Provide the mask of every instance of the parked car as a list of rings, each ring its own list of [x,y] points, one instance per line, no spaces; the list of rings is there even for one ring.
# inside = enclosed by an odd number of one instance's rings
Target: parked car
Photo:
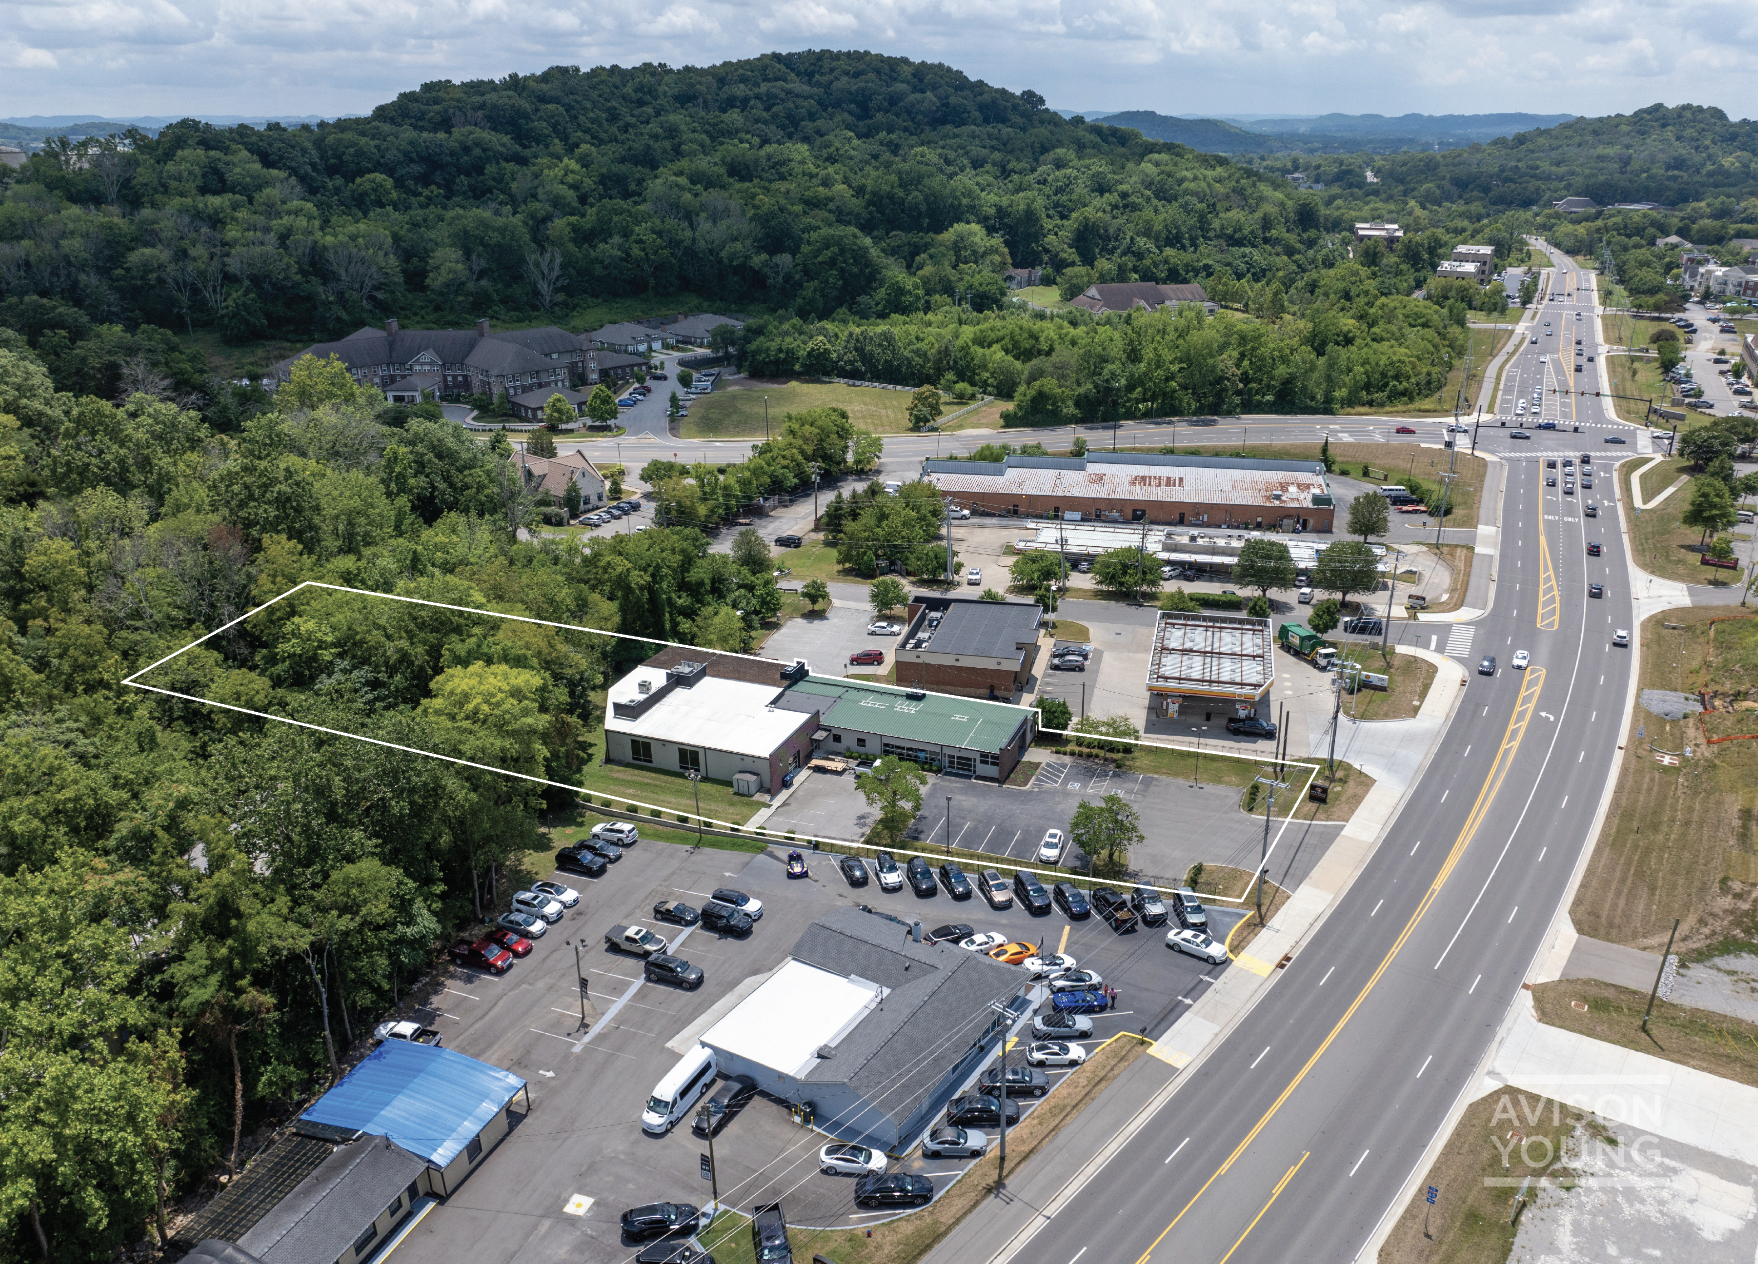
[[[1091,904],[1103,919],[1119,934],[1134,930],[1140,921],[1126,897],[1109,887],[1098,887],[1091,892]]]
[[[528,955],[534,948],[532,941],[512,931],[502,928],[496,928],[486,937],[489,942],[520,958]]]
[[[1091,911],[1085,895],[1070,882],[1057,882],[1053,888],[1053,899],[1069,918],[1077,919],[1087,917]]]
[[[987,1152],[988,1138],[984,1132],[953,1126],[940,1126],[933,1129],[923,1143],[923,1157],[941,1158],[954,1157],[978,1158]]]
[[[874,861],[874,868],[877,873],[881,891],[891,891],[900,890],[904,883],[903,875],[896,863],[894,857],[888,852],[881,851],[876,853]]]
[[[644,979],[649,982],[676,984],[685,990],[692,991],[700,987],[705,977],[703,970],[681,958],[667,954],[660,954],[647,958],[644,967]]]
[[[532,891],[546,896],[560,903],[566,908],[574,908],[580,903],[580,892],[566,886],[549,880],[541,880],[531,884]]]
[[[926,898],[935,895],[938,889],[932,868],[924,858],[912,857],[906,867],[906,878],[913,892],[920,898]]]
[[[1059,863],[1067,842],[1067,836],[1064,831],[1057,829],[1046,830],[1037,853],[1037,861],[1042,864],[1054,865]]]
[[[1172,900],[1172,913],[1183,927],[1195,929],[1206,930],[1208,923],[1206,910],[1193,890],[1184,886],[1174,892]]]
[[[513,964],[515,955],[486,938],[470,942],[457,942],[447,953],[456,964],[470,968],[482,969],[503,975]]]
[[[803,546],[803,539],[799,535],[791,534],[783,534],[774,538],[774,543],[777,547],[788,548],[799,548]]]
[[[987,931],[973,934],[959,941],[959,946],[968,951],[987,952],[1006,943],[1006,937],[998,932]]]
[[[1023,908],[1033,915],[1048,914],[1052,908],[1052,901],[1048,892],[1034,875],[1023,871],[1016,871],[1012,883],[1014,894]]]
[[[1049,990],[1052,995],[1064,991],[1076,991],[1100,989],[1104,986],[1103,977],[1098,972],[1088,969],[1071,969],[1059,973],[1049,981]]]
[[[1166,941],[1169,948],[1214,963],[1221,963],[1228,960],[1228,954],[1224,945],[1201,931],[1191,929],[1175,928],[1167,932]]]
[[[697,1208],[689,1204],[664,1202],[648,1204],[623,1211],[620,1225],[625,1236],[638,1241],[676,1234],[694,1233],[698,1227],[700,1218]]]
[[[1005,1092],[1009,1096],[1042,1097],[1049,1091],[1049,1085],[1047,1078],[1042,1071],[1032,1066],[1011,1065],[1006,1070]],[[998,1066],[985,1071],[979,1081],[982,1091],[989,1094],[995,1093],[1002,1083],[1002,1069]]]
[[[989,950],[988,955],[993,959],[1009,965],[1020,965],[1035,956],[1037,950],[1035,946],[1021,941],[1016,941],[1003,944]]]
[[[737,908],[753,921],[761,920],[763,909],[761,901],[736,889],[730,888],[716,888],[711,897],[714,901]]]
[[[755,924],[748,915],[734,906],[710,900],[701,909],[701,923],[705,929],[741,936],[748,935]]]
[[[557,868],[578,871],[592,878],[600,878],[607,872],[608,862],[591,848],[583,846],[576,846],[563,849],[557,853],[556,864]]]
[[[878,665],[884,663],[884,651],[876,649],[865,649],[851,654],[848,661],[849,665]]]
[[[994,909],[1001,909],[1011,907],[1013,902],[1012,890],[1007,880],[1003,879],[997,871],[991,869],[982,872],[978,880],[978,885],[985,898]]]
[[[889,1163],[884,1152],[860,1145],[849,1143],[832,1143],[821,1147],[819,1154],[820,1171],[826,1175],[848,1175],[859,1176],[884,1173]]]
[[[1000,1126],[1004,1100],[1007,1125],[1012,1127],[1018,1120],[1022,1112],[1019,1102],[1009,1099],[1000,1099],[987,1094],[969,1094],[954,1099],[949,1105],[947,1111],[947,1123],[955,1125]]]
[[[540,938],[547,932],[548,924],[544,919],[522,911],[511,911],[496,918],[496,925],[530,939]]]
[[[1086,665],[1085,659],[1074,656],[1067,656],[1063,657],[1052,657],[1050,661],[1051,669],[1057,671],[1070,671],[1084,673]]]
[[[842,856],[838,862],[838,866],[849,885],[856,888],[867,886],[870,879],[866,864],[861,858],[850,856]]]
[[[711,1130],[716,1136],[725,1126],[757,1093],[757,1085],[751,1077],[743,1075],[727,1077],[705,1104],[705,1111],[699,1110],[692,1125],[692,1132],[697,1136],[706,1138]]]
[[[632,846],[640,840],[637,825],[624,821],[601,822],[594,826],[590,833],[591,839],[608,842],[624,847]]]
[[[982,582],[981,577],[981,570],[978,568],[972,568],[967,571],[966,580],[967,584],[973,586],[978,585]]]
[[[1036,1067],[1057,1066],[1078,1066],[1084,1064],[1086,1053],[1082,1046],[1064,1041],[1038,1041],[1029,1046],[1025,1055],[1028,1064]]]
[[[659,901],[653,908],[653,916],[655,920],[686,926],[697,925],[701,919],[699,910],[686,903],[674,901]]]
[[[1162,924],[1167,920],[1168,914],[1166,908],[1157,891],[1148,886],[1136,886],[1130,896],[1131,904],[1145,925],[1156,926]]]
[[[1277,727],[1274,723],[1262,719],[1255,716],[1230,716],[1226,722],[1226,728],[1229,733],[1257,737],[1273,738],[1277,736]]]
[[[973,893],[971,885],[958,864],[949,861],[939,865],[939,879],[953,900],[970,899]]]
[[[1051,999],[1053,1009],[1060,1012],[1080,1014],[1088,1014],[1104,1012],[1108,1007],[1108,999],[1104,993],[1093,991],[1068,991],[1056,993]]]
[[[931,944],[945,942],[959,942],[975,934],[974,928],[967,924],[954,923],[939,926],[925,933],[924,942]]]
[[[750,1226],[754,1255],[759,1264],[791,1264],[792,1258],[785,1220],[779,1202],[756,1206]]]
[[[512,898],[512,906],[514,911],[530,914],[552,924],[560,921],[565,915],[565,909],[560,902],[536,891],[524,890],[516,893]]]
[[[1052,978],[1075,969],[1077,965],[1076,959],[1066,954],[1048,953],[1027,958],[1021,964],[1035,979]]]
[[[1093,1025],[1091,1019],[1083,1015],[1058,1011],[1033,1016],[1032,1030],[1035,1037],[1065,1040],[1084,1039],[1093,1035]]]
[[[871,635],[898,635],[902,633],[903,629],[902,625],[885,621],[878,621],[868,625],[867,631]]]
[[[896,1173],[888,1175],[872,1175],[859,1178],[855,1188],[855,1203],[866,1208],[890,1206],[925,1206],[934,1198],[934,1189],[931,1181],[923,1176],[904,1173]]]

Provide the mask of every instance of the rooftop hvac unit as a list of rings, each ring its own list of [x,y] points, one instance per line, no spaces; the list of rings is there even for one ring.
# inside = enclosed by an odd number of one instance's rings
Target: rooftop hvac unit
[[[650,680],[642,679],[637,682],[637,689],[638,695],[645,696],[651,694],[652,684]]]

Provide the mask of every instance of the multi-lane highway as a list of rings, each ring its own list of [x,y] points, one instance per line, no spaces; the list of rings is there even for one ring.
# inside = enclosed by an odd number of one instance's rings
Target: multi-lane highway
[[[1367,1247],[1469,1082],[1533,961],[1591,833],[1618,751],[1633,659],[1612,634],[1635,626],[1611,464],[1636,448],[1603,443],[1607,433],[1635,439],[1635,431],[1602,412],[1586,373],[1588,395],[1547,393],[1577,376],[1560,374],[1554,359],[1572,360],[1574,336],[1597,355],[1590,281],[1559,256],[1549,282],[1560,301],[1543,301],[1536,318],[1558,332],[1520,345],[1503,378],[1504,397],[1531,401],[1534,383],[1546,384],[1541,416],[1562,423],[1522,441],[1486,418],[1476,444],[1507,462],[1494,607],[1461,637],[1433,624],[1404,624],[1401,640],[1454,650],[1461,674],[1437,678],[1435,688],[1463,689],[1464,697],[1433,758],[1370,861],[1260,1002],[1182,1078],[1178,1090],[1077,1198],[1009,1252],[1015,1261],[1061,1264],[1102,1243],[1102,1259],[1126,1261],[1353,1260]],[[1586,454],[1597,472],[1592,492],[1545,480]],[[1589,497],[1601,504],[1601,518],[1585,519],[1581,506]],[[1509,666],[1519,649],[1532,655],[1524,672]],[[1483,655],[1498,659],[1494,675],[1478,674]]]

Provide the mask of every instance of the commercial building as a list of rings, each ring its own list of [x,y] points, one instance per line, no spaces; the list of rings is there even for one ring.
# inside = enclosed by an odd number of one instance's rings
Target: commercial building
[[[442,1048],[389,1039],[374,1050],[176,1234],[176,1245],[195,1248],[192,1256],[235,1264],[358,1264],[374,1255],[411,1218],[452,1193],[512,1126],[514,1102],[526,1090],[525,1081],[508,1072]]]
[[[787,774],[819,752],[874,760],[889,755],[911,760],[932,771],[1005,780],[1035,737],[1037,712],[1030,708],[809,673],[809,665],[670,646],[616,682],[609,691],[605,758],[612,762],[673,771],[696,771],[748,795],[773,791]]]
[[[1258,702],[1268,695],[1274,680],[1274,644],[1269,620],[1234,614],[1161,611],[1157,618],[1146,684],[1153,713],[1163,717],[1194,718],[1200,715],[1205,722],[1254,712]]]
[[[1251,531],[1225,532],[1154,527],[1144,532],[1140,527],[1084,522],[1074,523],[1043,523],[1032,534],[1014,539],[1015,553],[1054,552],[1074,563],[1095,559],[1104,553],[1122,548],[1141,550],[1157,565],[1184,568],[1207,580],[1227,580],[1247,540],[1271,537],[1272,533]],[[1310,571],[1316,564],[1317,554],[1332,542],[1304,534],[1275,536],[1288,550],[1298,571]],[[1384,546],[1374,546],[1377,551],[1385,558]]]
[[[1467,262],[1448,260],[1436,264],[1435,275],[1440,278],[1449,278],[1466,280],[1481,285],[1484,281],[1477,265]]]
[[[901,1155],[990,1056],[1012,1022],[1029,1009],[1025,972],[949,943],[922,944],[908,922],[857,907],[840,907],[826,913],[805,930],[780,968],[700,1037],[700,1044],[714,1051],[721,1075],[750,1075],[760,1091],[806,1108],[814,1127]]]
[[[1332,532],[1335,502],[1321,462],[1113,452],[1076,457],[1026,457],[1011,453],[1001,462],[926,460],[922,477],[957,505],[992,514],[1174,525]]]
[[[907,630],[895,653],[896,677],[900,683],[934,691],[972,697],[1008,700],[1025,689],[1036,660],[1043,612],[1036,602],[986,601],[973,597],[915,594],[910,599]]]
[[[478,321],[475,330],[402,330],[394,317],[380,329],[365,327],[339,341],[316,344],[274,366],[277,380],[287,381],[292,365],[305,355],[340,359],[356,382],[385,391],[389,402],[415,403],[423,397],[442,398],[472,394],[513,396],[536,390],[598,381],[595,357],[580,336],[553,326],[519,330],[492,331],[488,319]]]
[[[1554,209],[1567,214],[1588,212],[1600,209],[1597,203],[1590,198],[1579,196],[1571,196],[1552,203]]]
[[[1356,241],[1379,240],[1391,245],[1396,245],[1405,233],[1396,222],[1371,221],[1354,223],[1354,236]],[[1369,180],[1373,178],[1370,173]]]
[[[1475,278],[1479,284],[1487,284],[1495,271],[1494,247],[1485,245],[1462,245],[1455,246],[1451,255],[1451,262],[1469,265],[1475,269]]]

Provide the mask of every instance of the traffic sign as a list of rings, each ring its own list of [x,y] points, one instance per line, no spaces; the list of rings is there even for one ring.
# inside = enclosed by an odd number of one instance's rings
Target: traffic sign
[[[702,1179],[707,1180],[712,1180],[713,1176],[713,1166],[710,1156],[703,1152],[700,1156],[700,1170]]]
[[[1429,1205],[1435,1205],[1437,1201],[1439,1192],[1439,1188],[1431,1185],[1427,1187],[1426,1196],[1426,1200]]]

